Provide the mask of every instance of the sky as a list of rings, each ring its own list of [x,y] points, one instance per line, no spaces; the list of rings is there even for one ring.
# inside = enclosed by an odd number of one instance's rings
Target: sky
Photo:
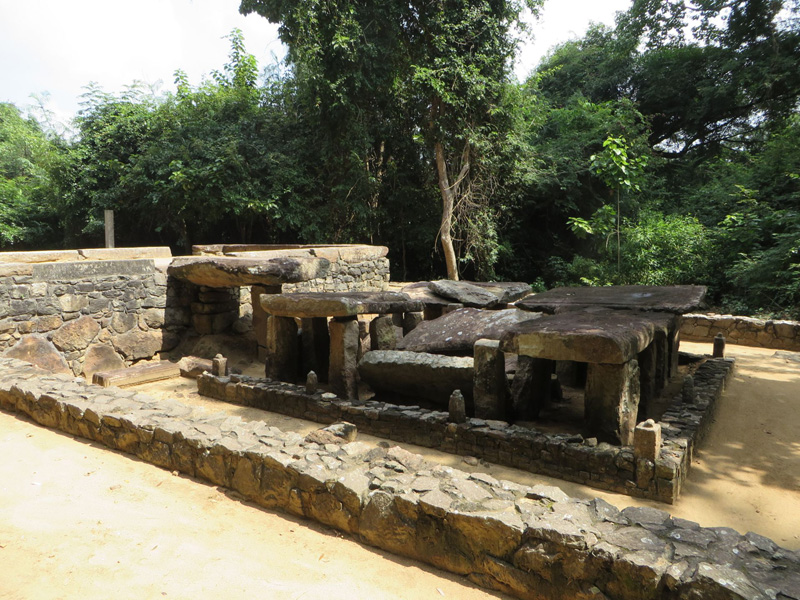
[[[159,85],[164,90],[173,90],[174,70],[184,69],[191,84],[197,85],[214,70],[221,69],[227,60],[230,44],[225,37],[236,27],[243,31],[247,50],[255,56],[261,68],[284,56],[284,49],[277,36],[277,27],[258,15],[241,16],[238,11],[239,0],[141,0],[123,2],[117,0],[0,0],[0,102],[11,102],[24,110],[37,103],[32,94],[47,98],[46,106],[65,124],[79,110],[80,96],[90,82],[97,82],[106,92],[117,93],[136,80]],[[522,80],[554,44],[581,36],[591,22],[613,24],[615,12],[630,7],[631,0],[547,0],[541,18],[531,26],[535,38],[523,45],[516,69],[517,76]]]

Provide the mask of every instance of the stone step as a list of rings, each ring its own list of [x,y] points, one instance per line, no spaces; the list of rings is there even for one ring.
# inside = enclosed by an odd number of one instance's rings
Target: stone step
[[[108,387],[112,386],[121,387],[153,382],[180,376],[181,372],[179,365],[168,361],[147,363],[127,368],[109,371],[93,373],[93,383],[104,387]]]

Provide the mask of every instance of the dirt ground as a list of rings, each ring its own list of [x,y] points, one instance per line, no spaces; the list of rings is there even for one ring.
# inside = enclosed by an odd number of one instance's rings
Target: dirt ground
[[[244,503],[225,491],[169,472],[93,444],[45,429],[11,415],[0,414],[0,599],[79,599],[112,595],[117,598],[214,598],[335,599],[500,598],[505,596],[480,590],[462,578],[370,548],[320,526]],[[737,357],[737,369],[717,413],[712,430],[695,457],[692,473],[678,504],[669,507],[493,465],[468,465],[462,458],[408,445],[404,447],[465,470],[480,470],[522,483],[549,482],[578,497],[601,497],[618,506],[651,505],[707,526],[729,526],[741,532],[756,531],[791,549],[800,549],[800,384],[800,354],[728,346],[728,355]],[[179,380],[139,387],[151,394],[168,394],[185,402],[250,418],[266,418],[278,427],[309,432],[320,425],[197,397],[192,380]],[[694,353],[710,352],[710,345],[684,343],[681,348]],[[360,434],[359,440],[378,442],[376,438]]]

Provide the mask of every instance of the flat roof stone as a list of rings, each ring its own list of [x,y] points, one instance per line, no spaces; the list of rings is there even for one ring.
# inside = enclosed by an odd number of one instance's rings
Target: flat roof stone
[[[260,300],[262,308],[268,313],[275,316],[307,318],[328,317],[349,317],[361,314],[383,314],[422,311],[422,303],[412,299],[406,294],[399,292],[354,292],[332,293],[319,292],[310,293],[262,294]]]
[[[253,285],[277,285],[285,283],[296,283],[327,276],[331,262],[326,259],[313,257],[280,257],[261,260],[220,256],[189,256],[175,258],[167,270],[169,276],[203,286],[220,288]]]
[[[649,286],[628,285],[622,286],[587,287],[560,287],[526,297],[515,304],[520,308],[536,312],[552,313],[588,307],[603,307],[607,308],[667,312],[681,314],[697,309],[703,301],[707,290],[705,286],[686,285],[666,286]]]
[[[622,364],[634,358],[652,342],[657,331],[667,331],[675,317],[671,314],[596,309],[583,311],[573,311],[524,322],[512,327],[501,339],[501,351],[553,360],[565,360],[591,363]]]

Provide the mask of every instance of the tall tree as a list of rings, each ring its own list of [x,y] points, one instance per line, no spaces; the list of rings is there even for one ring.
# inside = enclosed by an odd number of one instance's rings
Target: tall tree
[[[331,2],[288,0],[242,0],[240,9],[244,14],[255,12],[280,25],[280,36],[289,49],[288,59],[300,78],[316,90],[325,122],[332,136],[351,136],[357,131],[363,131],[366,143],[379,158],[373,176],[377,176],[387,154],[395,145],[407,145],[410,138],[424,142],[418,153],[430,160],[443,203],[439,233],[449,278],[458,279],[458,264],[452,236],[454,215],[461,199],[489,194],[491,188],[480,175],[480,163],[503,141],[501,101],[516,46],[514,30],[524,6],[535,12],[542,0],[437,0],[433,2],[392,0],[367,2],[352,0],[336,0]],[[364,120],[378,125],[365,129],[351,126]],[[378,130],[390,123],[401,124],[400,128]],[[370,155],[362,151],[362,161]]]

